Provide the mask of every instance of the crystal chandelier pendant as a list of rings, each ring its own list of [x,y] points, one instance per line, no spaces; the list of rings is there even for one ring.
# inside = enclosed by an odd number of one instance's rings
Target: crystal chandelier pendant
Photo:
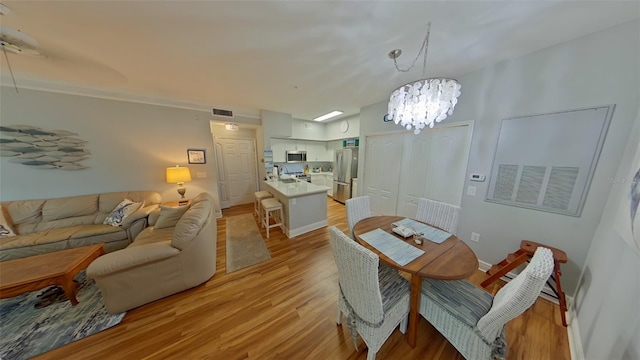
[[[452,114],[461,92],[461,85],[457,80],[449,78],[427,78],[406,84],[394,90],[390,95],[387,118],[404,127],[408,130],[413,130],[417,136],[425,127],[433,128],[436,122],[440,122]],[[399,68],[396,60],[403,52],[399,49],[392,50],[388,55],[393,60],[397,71],[408,72],[423,52],[423,77],[426,77],[426,62],[431,23],[429,23],[427,33],[420,51],[410,67],[406,69]]]
[[[390,98],[388,108],[388,118],[396,123],[401,125],[408,130],[414,130],[414,134],[418,134],[426,127],[433,128],[436,122],[440,122],[452,114],[461,92],[461,86],[459,82],[454,79],[444,78],[430,78],[416,81],[402,86],[392,92]]]

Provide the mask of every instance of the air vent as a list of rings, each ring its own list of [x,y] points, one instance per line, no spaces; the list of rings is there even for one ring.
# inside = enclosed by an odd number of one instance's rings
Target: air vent
[[[212,110],[212,114],[215,116],[220,116],[229,118],[233,118],[233,112],[229,110],[219,109],[213,108]]]

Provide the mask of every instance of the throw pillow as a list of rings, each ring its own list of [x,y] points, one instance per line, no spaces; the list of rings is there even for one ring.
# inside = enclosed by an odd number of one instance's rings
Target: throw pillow
[[[183,206],[174,207],[164,206],[160,206],[160,214],[154,226],[157,229],[165,228],[170,227],[174,227],[178,222],[185,212],[190,208],[187,204]]]
[[[104,224],[108,224],[114,226],[114,227],[121,226],[125,218],[140,208],[143,204],[142,202],[136,203],[129,199],[125,199],[107,216],[103,223]]]
[[[5,217],[2,208],[2,206],[0,206],[0,238],[5,238],[9,237],[14,236],[16,235],[11,226]]]

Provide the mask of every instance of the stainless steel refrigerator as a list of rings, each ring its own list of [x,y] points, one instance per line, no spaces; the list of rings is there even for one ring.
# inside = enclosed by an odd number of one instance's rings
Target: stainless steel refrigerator
[[[352,196],[351,190],[352,188],[352,179],[357,178],[358,158],[358,147],[354,148],[347,148],[339,149],[334,151],[333,180],[333,196],[334,200],[343,203]]]

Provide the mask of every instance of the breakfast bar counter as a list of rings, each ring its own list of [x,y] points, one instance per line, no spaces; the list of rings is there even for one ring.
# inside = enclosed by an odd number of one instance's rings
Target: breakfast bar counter
[[[328,225],[327,214],[327,195],[328,187],[317,185],[307,182],[296,180],[292,182],[285,182],[281,180],[275,181],[264,181],[264,190],[269,191],[283,206],[283,220],[285,233],[289,238],[297,236]]]

